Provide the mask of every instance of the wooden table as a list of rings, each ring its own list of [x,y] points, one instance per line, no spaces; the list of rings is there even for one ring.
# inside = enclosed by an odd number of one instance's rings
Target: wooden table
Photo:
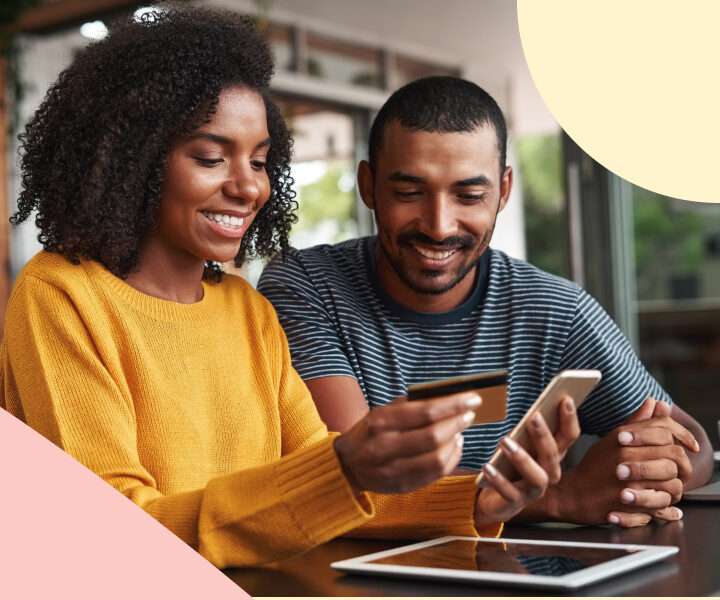
[[[572,595],[611,596],[699,596],[720,594],[720,503],[683,502],[680,506],[684,512],[684,519],[680,522],[652,525],[626,530],[611,526],[599,527],[583,527],[555,524],[528,526],[507,525],[503,536],[517,538],[667,545],[679,546],[680,553],[658,564],[578,590]],[[252,596],[454,596],[543,595],[539,590],[426,582],[408,579],[386,579],[338,573],[329,566],[331,562],[396,547],[411,542],[344,539],[335,539],[301,556],[259,568],[225,570],[226,575]]]

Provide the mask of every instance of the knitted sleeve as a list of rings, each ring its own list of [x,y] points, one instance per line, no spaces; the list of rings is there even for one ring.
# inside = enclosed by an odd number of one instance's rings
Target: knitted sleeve
[[[476,476],[457,476],[444,478],[428,486],[407,494],[397,495],[389,495],[368,494],[375,509],[375,518],[345,535],[351,537],[420,540],[436,538],[448,535],[498,537],[503,527],[502,523],[491,524],[476,529],[473,517],[478,491],[475,481]]]
[[[205,488],[167,495],[158,492],[156,482],[140,461],[133,401],[120,381],[114,381],[105,367],[90,332],[66,292],[34,277],[26,277],[16,285],[8,310],[2,356],[4,406],[117,489],[220,568],[264,563],[297,554],[363,523],[373,512],[365,496],[355,499],[344,477],[330,436],[317,434],[309,441],[294,444],[292,450],[278,461],[211,479]],[[303,419],[300,411],[286,423],[290,429]]]

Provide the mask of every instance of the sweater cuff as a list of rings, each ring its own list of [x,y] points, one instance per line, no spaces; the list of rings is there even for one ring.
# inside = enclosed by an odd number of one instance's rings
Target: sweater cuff
[[[474,516],[479,490],[476,484],[476,476],[471,476],[456,476],[446,477],[436,482],[433,495],[442,498],[442,502],[436,502],[432,512],[429,516],[437,524],[439,529],[437,536],[454,535],[489,537],[499,537],[503,527],[503,523],[495,523],[476,527]]]
[[[261,564],[275,561],[299,554],[329,540],[366,521],[373,516],[372,506],[364,495],[355,497],[342,471],[333,447],[333,437],[326,438],[289,454],[276,462],[233,473],[211,480],[205,488],[199,519],[199,552],[218,568]]]
[[[334,447],[334,439],[340,434],[332,433],[328,437],[305,449],[288,455],[276,467],[276,482],[281,498],[292,514],[297,525],[314,544],[320,544],[362,524],[374,515],[373,506],[366,494],[355,496],[343,472]],[[312,498],[311,503],[306,500]]]
[[[427,539],[451,535],[496,537],[502,529],[502,524],[493,524],[476,529],[474,520],[475,506],[479,491],[475,484],[475,476],[456,476],[444,478],[430,485],[411,493],[400,495],[384,495],[370,494],[376,514],[371,521],[346,535],[357,537],[407,539]]]

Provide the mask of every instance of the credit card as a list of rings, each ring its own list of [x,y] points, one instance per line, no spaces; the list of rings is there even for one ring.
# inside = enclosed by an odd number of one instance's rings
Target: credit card
[[[483,402],[475,411],[475,419],[472,424],[478,424],[502,421],[506,418],[508,371],[496,371],[487,373],[482,373],[441,380],[425,382],[408,387],[408,400],[412,401],[428,399],[445,396],[465,391],[477,391],[482,398]]]

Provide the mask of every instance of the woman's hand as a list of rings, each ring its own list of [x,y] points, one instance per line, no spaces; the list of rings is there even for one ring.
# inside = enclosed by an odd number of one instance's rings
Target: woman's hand
[[[511,482],[488,463],[483,468],[485,475],[492,487],[482,490],[478,496],[475,513],[476,526],[507,521],[523,509],[526,505],[539,499],[545,493],[547,486],[559,482],[562,473],[560,462],[579,435],[580,429],[573,401],[569,398],[565,398],[558,411],[560,424],[558,432],[554,437],[540,413],[533,415],[528,428],[534,447],[534,459],[529,453],[510,438],[506,436],[501,442],[504,453],[520,475],[520,479]]]
[[[406,493],[425,486],[452,472],[462,456],[463,437],[461,433],[474,419],[474,411],[481,403],[481,398],[475,393],[464,392],[444,397],[412,402],[399,399],[385,406],[374,408],[344,435],[336,438],[335,447],[343,469],[355,494],[366,490],[384,494]]]

